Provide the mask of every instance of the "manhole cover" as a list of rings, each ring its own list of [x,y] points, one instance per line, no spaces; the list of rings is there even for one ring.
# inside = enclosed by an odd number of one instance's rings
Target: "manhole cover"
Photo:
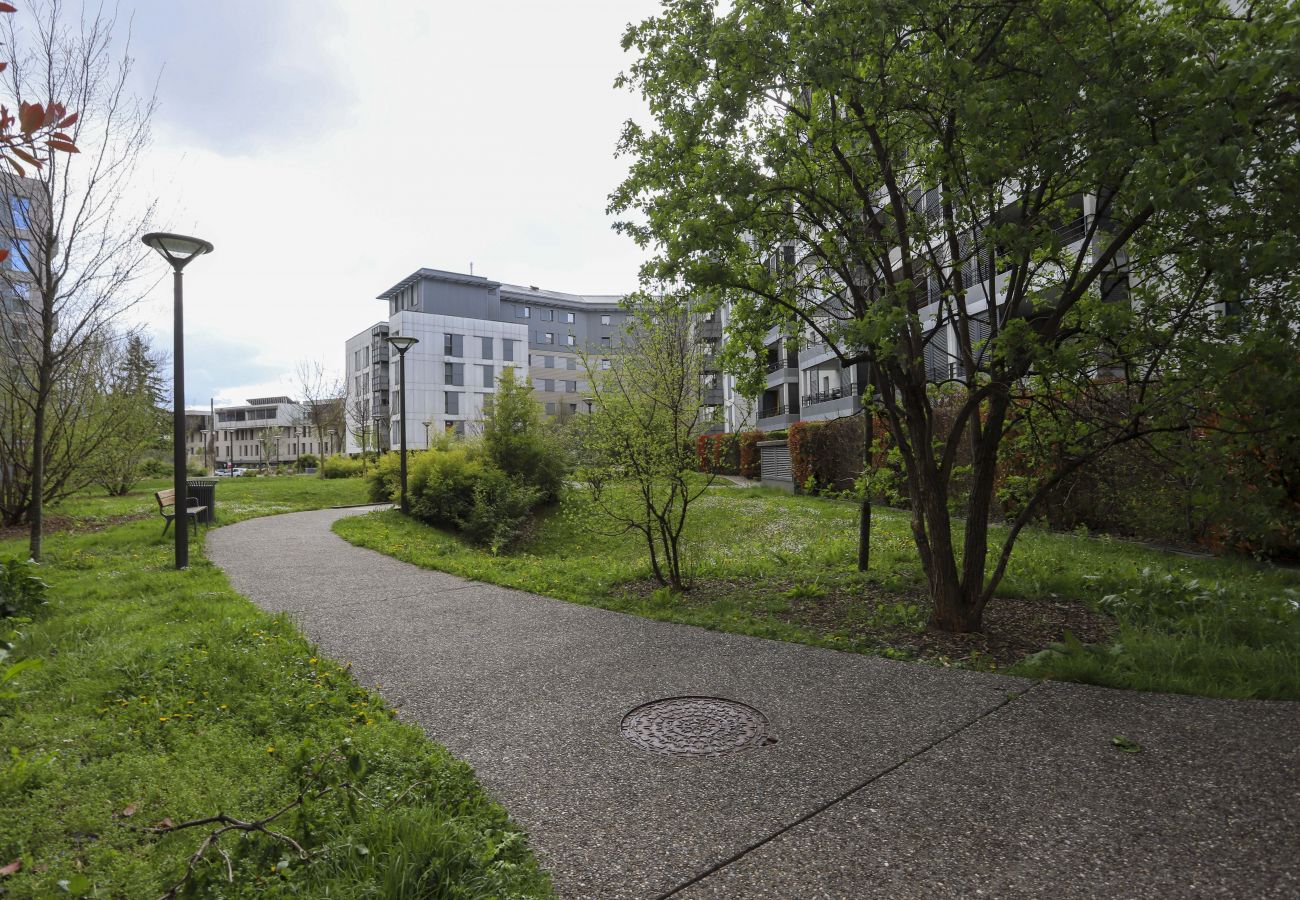
[[[739,702],[709,697],[679,697],[653,701],[631,710],[622,721],[621,730],[624,737],[643,750],[655,753],[687,757],[712,757],[736,752],[752,747],[775,743],[775,739],[768,735],[768,721],[758,710]]]

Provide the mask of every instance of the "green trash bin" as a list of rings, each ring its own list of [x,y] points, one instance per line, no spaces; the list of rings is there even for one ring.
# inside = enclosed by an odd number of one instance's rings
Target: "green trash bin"
[[[217,479],[188,479],[187,484],[187,495],[196,499],[197,505],[206,507],[206,509],[196,517],[198,522],[207,525],[214,524],[216,517],[216,504],[215,491],[217,483]]]

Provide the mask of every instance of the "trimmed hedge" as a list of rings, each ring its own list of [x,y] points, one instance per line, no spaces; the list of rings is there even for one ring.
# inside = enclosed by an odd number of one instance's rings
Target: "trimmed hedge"
[[[761,475],[761,456],[757,445],[759,441],[766,439],[765,433],[754,430],[739,433],[738,437],[739,455],[739,474],[743,477],[750,479],[759,479]]]
[[[736,435],[732,433],[715,433],[699,435],[696,440],[696,452],[698,471],[732,475],[740,474],[740,445]]]

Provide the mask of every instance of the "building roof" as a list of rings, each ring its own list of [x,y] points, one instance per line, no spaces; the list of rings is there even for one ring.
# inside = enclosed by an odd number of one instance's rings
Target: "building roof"
[[[472,285],[489,288],[499,288],[502,297],[517,300],[600,306],[618,306],[623,299],[623,295],[585,295],[542,289],[536,286],[525,286],[500,283],[480,276],[426,268],[421,268],[378,295],[376,299],[387,300],[406,288],[423,280],[432,280]]]

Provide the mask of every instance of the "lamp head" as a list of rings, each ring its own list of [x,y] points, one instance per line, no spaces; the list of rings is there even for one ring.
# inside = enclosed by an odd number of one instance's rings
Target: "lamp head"
[[[197,256],[212,252],[214,248],[210,242],[194,237],[170,233],[154,232],[142,236],[142,242],[161,254],[177,272]]]
[[[386,338],[387,342],[397,350],[399,354],[403,354],[412,346],[419,342],[417,338],[409,336],[395,335],[391,335]]]

